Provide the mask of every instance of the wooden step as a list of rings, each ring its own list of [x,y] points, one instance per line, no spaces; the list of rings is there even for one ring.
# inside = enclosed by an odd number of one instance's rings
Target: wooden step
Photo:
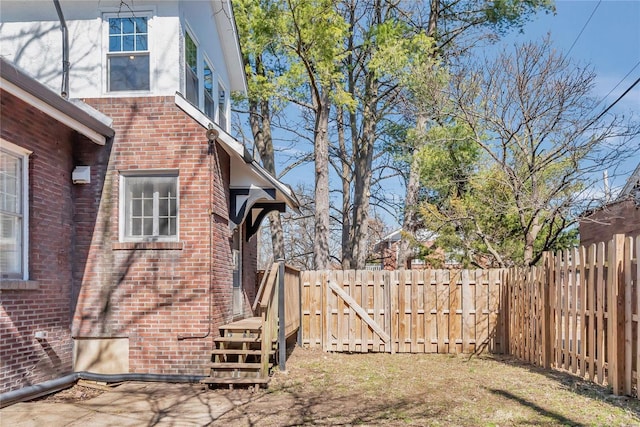
[[[261,350],[251,349],[231,349],[220,348],[211,350],[211,355],[250,355],[261,356]],[[275,353],[275,351],[272,351],[267,354],[271,355]]]
[[[223,325],[218,329],[225,331],[254,331],[258,332],[262,329],[261,318],[257,317],[244,319],[224,325]]]
[[[264,378],[260,377],[252,378],[241,378],[219,377],[208,377],[201,380],[200,383],[207,384],[266,384],[270,381],[270,377]]]
[[[209,365],[211,369],[237,369],[254,370],[259,369],[263,366],[261,363],[257,363],[235,362],[214,362]]]
[[[224,336],[216,338],[213,340],[218,343],[249,343],[260,342],[261,340],[259,336],[252,337],[236,336]]]

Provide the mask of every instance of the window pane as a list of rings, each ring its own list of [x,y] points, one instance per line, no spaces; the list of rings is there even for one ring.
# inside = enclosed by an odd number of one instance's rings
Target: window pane
[[[109,91],[150,90],[150,75],[149,58],[148,54],[135,54],[137,55],[117,56],[109,56]]]
[[[123,36],[122,45],[122,50],[125,51],[134,51],[134,36],[132,35],[126,35],[128,36]]]
[[[185,58],[187,66],[193,71],[197,73],[197,48],[194,42],[187,32],[185,38]]]
[[[132,200],[132,216],[137,217],[142,216],[142,200],[137,199],[133,199],[135,200]]]
[[[122,20],[122,33],[125,34],[133,34],[134,32],[134,22],[132,18],[121,18]]]
[[[22,221],[19,217],[6,214],[0,214],[0,268],[1,276],[11,278],[22,278]]]
[[[22,159],[3,151],[0,151],[0,209],[9,212],[18,214],[22,212],[21,201],[22,169],[21,167]]]
[[[119,36],[110,36],[109,39],[109,51],[112,52],[118,52],[122,50],[121,45],[121,37]]]
[[[170,234],[169,218],[159,218],[159,235],[162,236],[168,236],[172,234],[171,232]]]
[[[205,62],[204,67],[204,86],[205,92],[212,96],[213,96],[213,74],[211,70]]]
[[[109,34],[121,34],[121,19],[119,18],[109,18]]]
[[[212,97],[207,93],[205,91],[204,101],[205,99],[205,113],[209,118],[213,120],[215,116],[215,104]]]
[[[147,41],[147,36],[145,35],[137,35],[136,37],[136,41],[135,50],[137,51],[141,51],[148,50]]]
[[[197,106],[198,104],[198,81],[197,76],[193,73],[191,69],[187,69],[186,76],[186,92],[185,94],[187,99],[193,104]]]
[[[109,52],[132,51],[144,51],[148,50],[147,17],[141,17],[137,18],[109,18]]]
[[[151,198],[147,199],[145,198],[143,202],[143,216],[148,217],[152,217],[153,215],[153,199]]]
[[[160,198],[159,201],[159,216],[162,217],[167,217],[169,213],[169,202],[167,198]]]
[[[142,219],[140,218],[133,218],[132,221],[132,229],[130,234],[133,236],[141,236],[142,234]]]
[[[136,30],[135,28],[136,33],[147,33],[147,18],[135,18],[135,22]]]
[[[143,220],[144,230],[144,236],[152,236],[154,235],[153,230],[153,218],[146,218]]]

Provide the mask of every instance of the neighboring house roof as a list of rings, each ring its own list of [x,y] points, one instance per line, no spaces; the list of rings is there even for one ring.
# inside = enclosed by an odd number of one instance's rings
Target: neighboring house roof
[[[639,195],[633,192],[640,192],[640,162],[625,184],[618,197],[618,200],[625,199],[632,197],[639,197]]]
[[[107,139],[113,137],[116,132],[111,128],[112,120],[83,102],[78,100],[67,100],[33,78],[12,63],[0,56],[0,88],[14,95],[48,115],[100,145],[104,145]]]
[[[388,242],[393,243],[401,240],[402,229],[397,229],[387,235],[377,242],[376,241],[376,246],[381,243]],[[429,231],[425,229],[421,229],[416,231],[416,239],[421,242],[426,242],[435,238],[437,234]]]

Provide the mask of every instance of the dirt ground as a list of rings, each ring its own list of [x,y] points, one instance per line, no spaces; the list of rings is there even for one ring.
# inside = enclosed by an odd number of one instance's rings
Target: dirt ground
[[[565,373],[544,371],[505,357],[401,354],[335,354],[297,348],[287,362],[287,371],[275,373],[267,389],[256,390],[240,389],[219,389],[205,392],[222,394],[234,404],[233,408],[214,421],[214,425],[237,426],[350,425],[514,426],[518,425],[625,426],[640,426],[640,401],[634,398],[613,396],[608,390]],[[77,386],[48,397],[51,401],[66,402],[86,399],[103,391]]]
[[[492,356],[475,357],[442,355],[391,354],[335,354],[297,348],[288,361],[286,373],[276,373],[267,390],[260,392],[218,420],[221,425],[239,426],[258,425],[424,425],[442,426],[583,425],[621,426],[640,425],[640,400],[614,396],[606,389],[564,373],[543,371],[508,358]]]

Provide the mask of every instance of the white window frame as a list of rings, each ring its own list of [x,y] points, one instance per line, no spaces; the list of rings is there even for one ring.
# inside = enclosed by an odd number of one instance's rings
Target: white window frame
[[[156,71],[154,50],[155,37],[152,32],[155,13],[155,10],[143,9],[145,10],[121,11],[111,11],[102,13],[102,31],[103,45],[102,64],[102,91],[104,95],[122,97],[144,94],[149,94],[154,92]],[[109,47],[109,18],[132,18],[135,17],[143,17],[147,19],[147,51],[139,51],[148,54],[149,60],[149,90],[135,90],[109,91],[109,57],[112,56],[126,55],[126,53],[118,52],[110,52]]]
[[[218,83],[216,93],[218,110],[216,116],[216,122],[219,126],[225,130],[228,130],[230,124],[229,111],[230,99],[229,93],[222,80],[218,79]],[[220,99],[222,91],[224,98],[222,103]],[[219,116],[222,112],[223,117]]]
[[[203,72],[201,47],[199,40],[195,37],[194,32],[190,30],[189,26],[187,25],[184,32],[183,39],[183,59],[184,81],[183,85],[185,98],[189,101],[193,103],[193,100],[190,100],[187,95],[187,83],[188,79],[187,62],[187,51],[186,47],[187,43],[187,38],[188,36],[195,45],[196,53],[196,74],[197,84],[196,93],[197,101],[195,105],[202,111],[204,102],[203,97]]]
[[[21,276],[16,279],[25,281],[29,280],[29,202],[29,157],[33,152],[0,138],[0,149],[16,157],[20,158],[21,164],[21,186],[22,198],[21,202],[22,216],[21,237],[22,249],[21,253],[22,269]],[[15,280],[15,277],[7,277],[8,280]]]
[[[217,92],[217,86],[216,84],[217,80],[216,75],[217,77],[216,71],[207,57],[203,53],[202,70],[203,77],[202,80],[202,105],[201,110],[208,118],[217,123],[217,113],[218,109]],[[211,72],[211,82],[212,88],[211,92],[208,92],[205,87],[205,75],[204,70],[206,66]],[[213,114],[209,115],[206,110],[206,100],[209,95],[213,104]]]
[[[119,240],[122,242],[175,242],[179,241],[180,233],[180,186],[178,170],[160,169],[148,170],[120,171],[119,192]],[[175,178],[176,194],[176,231],[175,235],[169,236],[162,236],[158,235],[150,236],[131,236],[127,235],[127,222],[129,219],[127,207],[127,178]],[[154,200],[154,217],[158,216],[156,210],[158,208],[156,200]]]
[[[185,21],[183,35],[182,58],[182,64],[184,76],[182,84],[184,98],[201,111],[204,115],[217,124],[227,132],[230,125],[230,95],[224,83],[204,51],[200,42],[188,23]],[[186,46],[186,40],[187,34],[196,45],[197,59],[197,72],[198,84],[197,103],[195,104],[187,97],[187,69]],[[212,95],[214,106],[214,112],[213,116],[209,116],[206,111],[205,104],[205,100],[204,71],[205,65],[212,71]],[[224,90],[225,96],[224,103],[220,105],[220,89]],[[224,117],[224,123],[221,121]]]

